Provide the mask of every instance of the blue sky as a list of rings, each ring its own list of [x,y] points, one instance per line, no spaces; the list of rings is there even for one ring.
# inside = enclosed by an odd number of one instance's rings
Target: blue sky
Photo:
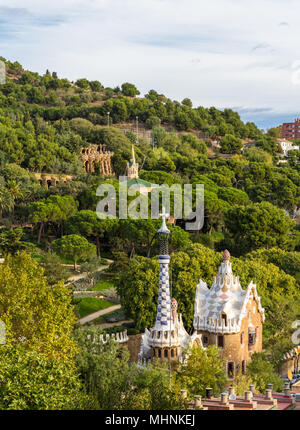
[[[53,0],[49,2],[38,0],[0,0],[0,55],[13,61],[17,60],[27,69],[44,73],[46,68],[72,80],[82,77],[99,80],[106,86],[114,87],[126,81],[135,83],[143,95],[152,88],[174,100],[180,101],[185,97],[191,98],[194,105],[215,106],[219,108],[230,107],[240,112],[242,119],[253,121],[263,128],[279,125],[282,121],[289,121],[300,115],[299,97],[300,93],[300,28],[299,24],[300,8],[299,0],[199,0]]]

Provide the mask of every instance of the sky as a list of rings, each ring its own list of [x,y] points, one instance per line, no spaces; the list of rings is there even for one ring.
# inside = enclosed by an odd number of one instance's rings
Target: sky
[[[25,69],[43,73],[47,69],[57,72],[59,77],[75,80],[84,77],[91,80],[98,79],[104,86],[115,87],[125,82],[135,83],[142,95],[153,89],[173,100],[181,101],[186,97],[191,99],[194,106],[216,107],[222,109],[228,107],[238,111],[244,121],[253,121],[261,128],[267,129],[300,116],[300,49],[299,0],[97,0],[53,0],[49,1],[33,0],[0,0],[0,55],[11,61],[19,61]]]

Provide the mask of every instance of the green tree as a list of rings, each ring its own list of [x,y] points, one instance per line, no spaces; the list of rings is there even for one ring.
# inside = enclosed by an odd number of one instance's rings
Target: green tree
[[[14,208],[13,207],[14,202],[10,192],[9,191],[6,187],[2,186],[0,186],[0,218],[1,220],[4,211],[10,211]]]
[[[67,229],[68,233],[73,234],[78,234],[89,237],[94,239],[96,244],[97,250],[97,255],[100,259],[101,255],[101,240],[104,236],[104,234],[110,233],[116,223],[116,221],[112,219],[108,219],[100,220],[97,216],[96,212],[91,210],[82,210],[67,219]]]
[[[127,270],[122,273],[116,284],[117,291],[121,300],[121,304],[124,309],[127,316],[134,319],[136,327],[142,330],[146,327],[151,327],[155,321],[157,297],[158,293],[158,274],[159,268],[157,259],[150,259],[143,257],[134,257],[129,261]]]
[[[181,103],[181,104],[190,108],[192,108],[192,101],[188,98],[184,98]]]
[[[92,90],[93,91],[99,92],[103,89],[103,85],[97,80],[92,80],[94,81],[90,81],[89,83]]]
[[[180,386],[177,382],[174,373],[170,375],[167,363],[162,363],[159,361],[155,361],[143,368],[136,366],[131,367],[130,377],[131,389],[124,403],[124,407],[127,409],[165,410],[181,409],[182,410],[187,408],[187,404],[182,398],[180,392]]]
[[[222,139],[220,143],[221,147],[221,152],[229,154],[234,153],[240,153],[240,151],[243,145],[241,139],[231,134],[225,134],[224,138]]]
[[[295,222],[290,220],[288,216],[280,209],[267,202],[264,202],[244,207],[237,206],[229,209],[225,215],[225,225],[229,232],[234,243],[239,243],[237,252],[241,254],[262,247],[269,248],[273,246],[278,246],[284,249],[290,248],[292,239],[291,234],[294,228]]]
[[[60,361],[41,354],[35,351],[29,351],[20,343],[16,345],[2,345],[0,351],[0,377],[1,381],[0,400],[0,409],[27,410],[38,410],[69,409],[87,406],[88,402],[85,396],[73,360]]]
[[[38,201],[40,202],[35,202],[29,205],[29,219],[34,223],[39,224],[39,228],[38,233],[37,242],[40,243],[43,230],[44,226],[50,219],[50,215],[49,206],[43,201]]]
[[[140,94],[139,90],[138,90],[134,84],[128,83],[124,83],[121,85],[121,89],[124,96],[133,97]]]
[[[254,353],[251,358],[251,362],[247,365],[247,373],[251,378],[258,392],[264,393],[266,389],[268,384],[273,384],[273,390],[276,392],[283,390],[283,381],[280,377],[275,371],[273,366],[266,358],[265,354],[261,353]]]
[[[121,409],[124,396],[130,388],[128,383],[129,371],[129,352],[111,339],[106,344],[99,340],[100,331],[96,329],[77,329],[75,332],[75,338],[78,343],[79,347],[78,353],[76,357],[76,364],[85,387],[88,394],[92,395],[97,403],[97,409]]]
[[[28,247],[30,247],[30,243],[22,241],[21,238],[22,238],[24,233],[22,228],[19,227],[17,228],[5,230],[0,233],[0,247],[2,255],[13,254],[20,250],[25,249]]]
[[[190,396],[198,395],[205,396],[205,389],[208,387],[212,388],[215,396],[218,396],[225,388],[228,382],[224,362],[220,357],[220,351],[215,345],[211,345],[204,350],[198,346],[193,346],[188,352],[188,360],[178,368],[178,377],[181,382],[186,388]]]
[[[75,322],[75,318],[69,292],[61,283],[49,288],[43,270],[29,254],[22,252],[12,256],[8,255],[4,263],[0,265],[0,309],[1,319],[6,325],[6,343],[15,345],[23,339],[22,343],[25,348],[58,360],[70,359],[75,352],[76,347],[71,335]]]
[[[66,267],[62,265],[60,259],[55,253],[51,252],[46,253],[42,254],[41,265],[44,269],[44,273],[50,285],[52,285],[62,280],[66,281],[70,275],[70,271]]]
[[[75,82],[75,86],[76,85],[81,88],[84,89],[88,89],[90,88],[90,84],[88,80],[84,78],[80,79],[79,79]]]
[[[88,394],[92,396],[95,400],[97,408],[113,410],[116,409],[142,409],[159,410],[178,409],[184,407],[174,376],[171,379],[172,385],[170,386],[169,372],[166,364],[157,362],[150,364],[145,367],[137,366],[133,363],[129,364],[129,354],[126,348],[110,339],[106,344],[98,340],[101,333],[96,329],[76,330],[75,336],[80,346],[76,361],[80,374],[86,388]]]
[[[73,260],[74,264],[74,270],[76,270],[76,264],[79,259],[85,260],[87,259],[96,253],[96,246],[90,243],[84,237],[74,234],[70,234],[72,235],[67,235],[53,241],[52,246],[55,252],[56,252],[63,257],[69,259]]]

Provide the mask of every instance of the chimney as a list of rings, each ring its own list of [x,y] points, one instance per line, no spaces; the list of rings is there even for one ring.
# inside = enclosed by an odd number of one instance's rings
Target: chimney
[[[202,399],[200,395],[195,395],[194,398],[194,408],[197,409],[202,407]]]
[[[266,389],[266,393],[265,398],[269,400],[272,400],[272,390],[270,389]]]
[[[206,397],[207,399],[211,399],[212,395],[212,388],[206,388]]]
[[[228,404],[228,393],[221,393],[221,404],[226,405]]]
[[[228,390],[228,392],[229,396],[234,395],[235,395],[235,391],[233,386],[230,386]]]
[[[268,389],[272,391],[273,391],[273,384],[268,384],[267,386],[267,390]]]
[[[252,392],[250,391],[245,391],[244,396],[245,400],[247,401],[251,401],[252,399]]]
[[[255,385],[254,384],[250,384],[249,386],[249,390],[251,391],[254,396],[255,393]]]
[[[290,389],[291,388],[284,388],[284,395],[290,397],[291,394]]]

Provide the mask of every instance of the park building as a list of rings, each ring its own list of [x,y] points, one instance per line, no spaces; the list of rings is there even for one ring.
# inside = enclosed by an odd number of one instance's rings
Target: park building
[[[134,145],[132,145],[132,155],[130,160],[127,164],[126,174],[127,176],[126,185],[127,187],[135,190],[135,191],[145,195],[149,193],[151,193],[152,189],[157,185],[149,182],[140,178],[139,177],[139,164],[136,162],[135,155]]]
[[[94,145],[94,144],[87,147],[81,148],[80,152],[81,156],[81,160],[84,166],[86,173],[91,172],[91,173],[95,172],[95,166],[97,162],[99,165],[100,174],[103,178],[107,177],[115,176],[112,168],[111,159],[114,153],[108,150],[106,145],[102,144]]]
[[[137,163],[136,162],[135,156],[134,145],[132,145],[132,156],[129,162],[127,162],[127,174],[128,180],[134,179],[138,179],[139,175],[138,177],[139,164]]]
[[[220,348],[220,356],[226,361],[227,375],[233,379],[238,372],[246,373],[247,364],[251,359],[253,352],[262,352],[262,326],[265,319],[264,310],[261,305],[260,298],[257,293],[256,285],[251,281],[246,290],[242,289],[238,276],[234,276],[230,259],[230,254],[228,250],[223,251],[223,260],[219,268],[218,273],[214,278],[211,288],[207,287],[206,283],[200,280],[196,288],[194,312],[194,332],[201,336],[203,346],[216,345]]]
[[[163,223],[158,232],[160,239],[159,272],[159,282],[157,312],[155,324],[152,328],[146,330],[142,337],[139,355],[139,361],[144,362],[155,358],[170,361],[175,360],[184,361],[189,358],[185,355],[189,346],[196,345],[204,349],[211,345],[216,345],[220,350],[220,358],[224,359],[229,378],[234,379],[238,373],[246,373],[247,366],[253,353],[262,351],[262,327],[265,317],[260,298],[257,293],[256,285],[251,281],[246,290],[242,289],[239,278],[233,274],[229,250],[224,250],[223,259],[210,289],[201,279],[196,288],[193,325],[194,331],[192,335],[188,334],[184,327],[181,315],[177,314],[177,301],[171,297],[169,279],[169,267],[170,257],[168,253],[168,239],[170,232],[167,228],[165,222],[167,215],[163,212]]]

